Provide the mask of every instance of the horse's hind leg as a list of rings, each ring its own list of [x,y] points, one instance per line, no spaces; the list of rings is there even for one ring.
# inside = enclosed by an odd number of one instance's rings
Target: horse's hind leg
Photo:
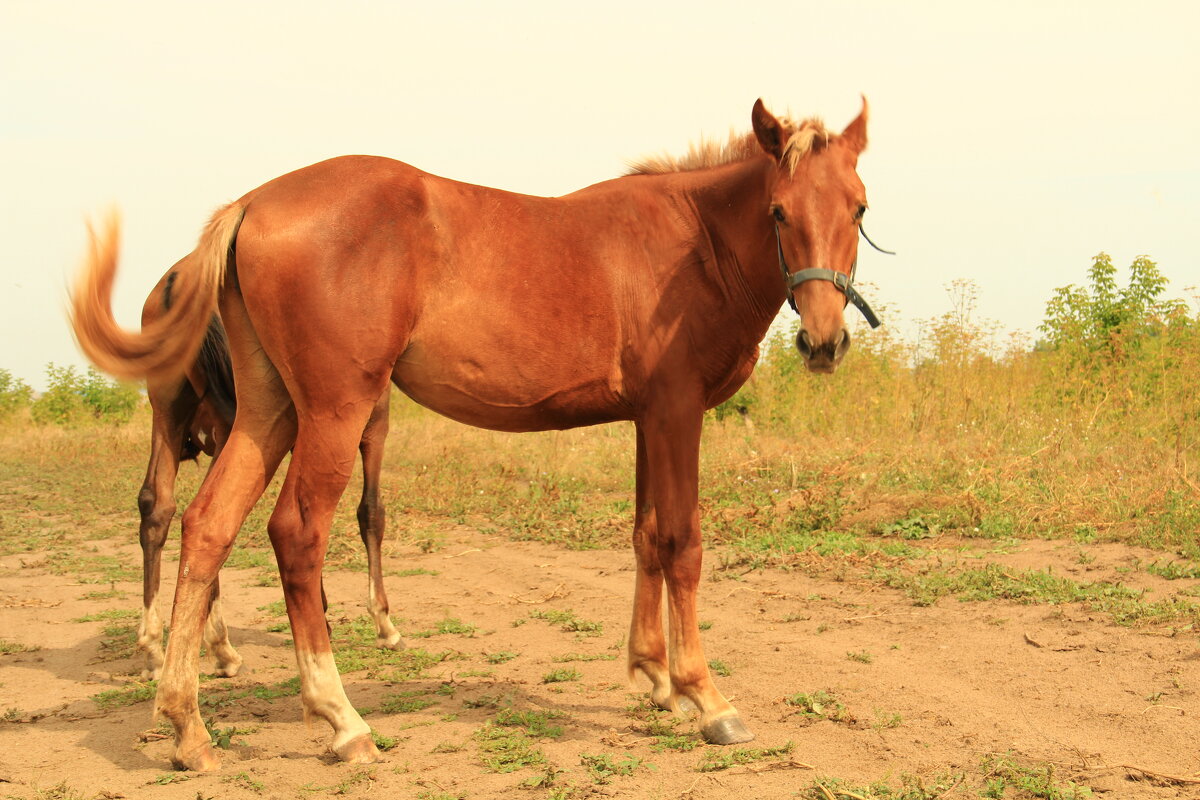
[[[137,647],[144,652],[145,663],[141,676],[146,679],[159,678],[164,658],[162,645],[163,625],[157,610],[157,597],[161,581],[161,555],[176,508],[174,490],[184,436],[198,405],[198,399],[186,379],[167,383],[149,383],[147,392],[152,411],[151,451],[145,479],[138,496],[138,506],[140,515],[139,538],[143,556],[143,610],[138,632]]]
[[[347,698],[334,661],[324,609],[321,575],[331,522],[338,501],[349,480],[355,451],[376,396],[334,404],[338,413],[318,418],[298,408],[298,431],[291,463],[268,529],[280,571],[301,679],[301,695],[306,719],[316,715],[329,722],[335,731],[331,747],[341,760],[364,764],[380,759],[369,729]]]
[[[228,630],[223,618],[220,597],[219,576],[214,579],[203,635],[203,640],[206,651],[216,660],[214,674],[219,677],[235,677],[240,670],[243,660],[229,640]]]
[[[239,301],[222,302],[222,315],[229,330],[231,349],[238,376],[238,412],[230,438],[211,468],[196,498],[185,511],[179,573],[166,660],[156,699],[156,710],[171,722],[175,731],[174,763],[182,769],[209,770],[220,765],[197,705],[199,647],[219,570],[226,558],[239,528],[271,478],[285,453],[295,440],[295,415],[291,400],[274,366],[266,359]]]
[[[363,434],[359,447],[363,465],[363,493],[357,512],[360,534],[366,550],[369,576],[368,608],[377,629],[377,644],[382,648],[395,650],[404,649],[404,643],[389,617],[389,606],[383,579],[381,548],[385,527],[385,510],[380,500],[380,478],[385,441],[388,430],[389,401],[391,388],[389,384],[375,405]]]
[[[219,576],[214,579],[203,635],[204,646],[208,653],[215,661],[214,675],[221,677],[233,677],[237,675],[243,663],[243,659],[230,642],[227,627],[224,621],[220,593]],[[214,454],[210,467],[210,471],[228,440],[230,433],[229,424],[221,420],[215,419],[215,411],[210,434],[213,439]]]

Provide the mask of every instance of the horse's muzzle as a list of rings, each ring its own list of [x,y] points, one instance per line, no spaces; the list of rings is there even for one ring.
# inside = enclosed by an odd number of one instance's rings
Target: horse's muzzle
[[[849,331],[843,327],[833,338],[819,343],[814,343],[808,330],[802,327],[796,339],[796,346],[808,369],[813,372],[827,374],[832,373],[840,363],[851,344],[851,337]]]

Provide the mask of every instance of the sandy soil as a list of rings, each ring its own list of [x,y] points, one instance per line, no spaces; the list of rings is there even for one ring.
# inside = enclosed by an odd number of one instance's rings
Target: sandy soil
[[[1200,797],[1200,784],[1165,780],[1150,773],[1194,777],[1200,769],[1200,645],[1194,633],[1175,635],[1121,627],[1079,607],[1025,606],[1004,602],[962,603],[949,599],[919,608],[898,593],[840,573],[771,570],[705,579],[700,600],[707,654],[732,672],[718,681],[756,734],[755,748],[794,744],[791,754],[711,773],[696,769],[713,747],[655,752],[638,691],[625,684],[622,650],[631,602],[632,555],[625,551],[571,552],[541,544],[500,541],[464,528],[447,533],[447,545],[432,553],[392,544],[385,568],[437,572],[386,579],[400,630],[424,630],[451,616],[479,627],[474,635],[446,634],[409,642],[416,648],[459,651],[465,658],[438,664],[419,680],[394,685],[359,672],[344,677],[355,706],[374,708],[387,693],[427,690],[437,703],[414,713],[366,715],[376,731],[399,741],[370,769],[340,764],[327,752],[328,728],[305,728],[297,696],[236,702],[214,712],[216,726],[251,729],[234,737],[218,774],[195,775],[170,771],[170,743],[152,721],[150,701],[102,711],[90,697],[134,680],[141,663],[133,657],[104,662],[102,622],[72,622],[83,615],[138,605],[137,584],[118,584],[122,598],[80,599],[95,589],[52,574],[36,553],[0,557],[0,639],[38,648],[0,658],[0,797],[288,798],[341,795],[401,797],[546,797],[550,790],[515,791],[535,770],[498,774],[485,770],[473,735],[497,710],[473,701],[499,696],[515,707],[562,712],[563,737],[540,744],[560,773],[556,785],[562,795],[651,798],[804,797],[817,776],[835,776],[855,785],[963,771],[976,788],[951,790],[946,797],[975,796],[986,756],[1004,753],[1023,763],[1054,764],[1056,781],[1074,780],[1111,799]],[[260,586],[258,572],[229,569],[222,580],[232,639],[247,661],[241,675],[202,687],[271,685],[295,675],[287,633],[267,630],[275,618],[259,608],[282,598],[278,587]],[[1096,546],[1094,562],[1080,566],[1075,545],[1028,541],[1006,558],[1013,566],[1048,565],[1098,581],[1142,554],[1114,545]],[[340,570],[326,575],[334,621],[360,615],[366,577]],[[846,706],[844,719],[812,721],[784,702],[784,697],[821,690],[831,692]],[[603,636],[582,637],[530,616],[532,611],[562,608],[603,624]],[[643,759],[633,772],[601,783],[580,763],[582,754]],[[581,671],[581,680],[543,684],[542,675],[564,665]],[[572,652],[618,658],[560,664],[552,660]],[[133,542],[101,545],[138,563]],[[506,663],[490,664],[485,655],[505,651],[520,654]]]

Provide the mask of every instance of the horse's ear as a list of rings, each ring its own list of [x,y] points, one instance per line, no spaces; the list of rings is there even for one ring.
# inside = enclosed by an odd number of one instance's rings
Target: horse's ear
[[[868,104],[864,95],[862,101],[862,109],[858,117],[849,124],[840,136],[856,153],[860,153],[867,147],[867,134]]]
[[[752,124],[755,135],[762,148],[777,161],[781,158],[785,142],[784,132],[780,123],[765,107],[760,97],[756,102],[752,110]]]

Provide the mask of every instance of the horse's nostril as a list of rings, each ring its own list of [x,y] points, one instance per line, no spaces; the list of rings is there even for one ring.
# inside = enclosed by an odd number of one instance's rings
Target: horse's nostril
[[[834,352],[835,359],[841,359],[849,349],[851,344],[851,337],[849,331],[843,328],[835,341]]]
[[[808,330],[802,329],[797,336],[796,345],[799,352],[804,359],[810,359],[813,354],[813,350]]]

